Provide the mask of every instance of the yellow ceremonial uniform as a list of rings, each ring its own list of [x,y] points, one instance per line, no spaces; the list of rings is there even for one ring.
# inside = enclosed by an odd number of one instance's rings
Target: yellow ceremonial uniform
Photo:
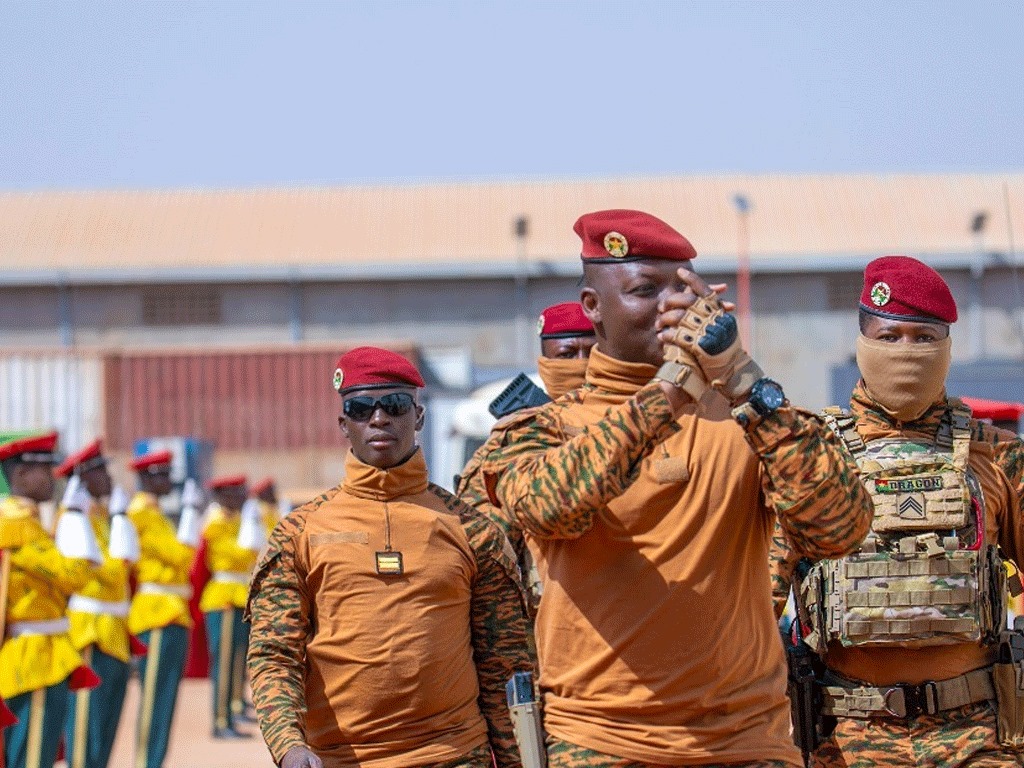
[[[215,502],[210,506],[203,536],[206,543],[207,566],[212,575],[203,592],[200,603],[206,621],[211,663],[211,679],[213,683],[213,703],[214,729],[234,729],[232,700],[240,701],[244,679],[246,654],[248,642],[248,625],[242,621],[242,613],[247,601],[249,585],[257,557],[257,552],[240,547],[237,541],[241,525],[241,514],[235,510],[228,510]]]
[[[69,768],[105,768],[108,762],[121,712],[130,671],[131,654],[128,625],[129,599],[129,564],[110,555],[110,517],[106,506],[94,501],[90,509],[90,522],[103,558],[102,564],[93,569],[93,578],[70,598],[68,609],[71,642],[86,662],[101,678],[101,685],[92,690],[83,690],[71,694],[65,733]]]
[[[140,546],[140,559],[136,566],[138,589],[133,599],[127,625],[148,647],[147,655],[140,665],[142,693],[137,735],[136,768],[160,768],[166,753],[178,688],[185,662],[188,642],[188,632],[192,625],[188,603],[191,593],[189,571],[195,555],[195,549],[178,541],[175,529],[164,514],[155,495],[139,491],[130,502],[127,515],[137,529]]]
[[[133,497],[127,513],[138,532],[141,556],[136,568],[139,587],[133,600],[129,616],[129,630],[135,634],[173,624],[188,628],[192,626],[188,605],[191,594],[189,571],[195,555],[195,549],[178,541],[175,529],[163,512],[156,497],[151,493],[139,492]]]
[[[53,764],[67,708],[68,679],[83,661],[71,640],[66,612],[69,596],[89,582],[93,570],[87,561],[64,557],[39,521],[37,504],[27,499],[9,496],[0,503],[0,549],[6,550],[6,637],[0,646],[0,698],[6,700],[21,722],[6,734],[5,753],[10,768],[41,768]]]
[[[76,649],[81,651],[94,644],[107,654],[124,663],[130,662],[130,649],[128,624],[129,594],[129,564],[122,560],[113,558],[109,555],[110,531],[109,513],[104,505],[94,502],[90,511],[90,521],[103,557],[103,564],[93,569],[93,578],[81,589],[72,596],[68,608],[71,640]]]
[[[10,569],[6,610],[8,635],[0,650],[0,697],[7,699],[62,682],[83,663],[66,630],[52,633],[32,632],[33,624],[38,623],[36,629],[45,630],[44,621],[56,629],[66,618],[68,597],[89,581],[93,568],[84,560],[66,558],[58,550],[53,540],[39,522],[36,504],[26,499],[10,496],[0,503],[0,547],[10,552]]]
[[[262,520],[265,526],[268,540],[277,524],[280,520],[280,516],[276,505],[260,500],[259,502]]]

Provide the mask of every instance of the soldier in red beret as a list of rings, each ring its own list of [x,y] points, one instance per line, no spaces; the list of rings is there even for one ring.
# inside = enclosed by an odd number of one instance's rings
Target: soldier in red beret
[[[140,702],[136,733],[135,768],[161,768],[167,752],[179,686],[184,667],[192,622],[188,604],[192,596],[189,573],[196,551],[194,539],[177,531],[163,511],[159,500],[172,491],[171,468],[173,457],[168,450],[155,450],[136,457],[128,465],[136,473],[138,490],[129,503],[128,516],[138,532],[140,543],[140,558],[136,566],[138,585],[129,613],[129,629],[149,648],[139,664]]]
[[[787,598],[794,571],[800,575],[795,586],[800,624],[808,646],[821,657],[819,722],[810,724],[821,745],[807,744],[816,766],[917,766],[926,754],[949,766],[1020,765],[1024,759],[1024,693],[1017,682],[1024,679],[1024,634],[1007,631],[1005,557],[1019,564],[1024,553],[1024,445],[1016,434],[973,420],[969,409],[945,390],[951,355],[950,325],[957,321],[957,308],[946,282],[934,269],[908,256],[885,256],[867,264],[859,310],[861,334],[857,341],[857,361],[861,374],[848,409],[828,408],[824,415],[861,468],[860,479],[872,497],[874,513],[871,533],[850,556],[797,569],[800,558],[778,533],[772,551],[777,612]]]
[[[83,547],[56,542],[40,523],[38,505],[52,498],[55,487],[53,471],[57,432],[15,439],[0,445],[0,468],[9,484],[11,495],[0,501],[0,644],[0,694],[19,721],[4,734],[4,754],[7,768],[53,765],[56,757],[67,712],[69,691],[97,684],[98,680],[85,666],[69,635],[68,599],[90,582],[95,564],[84,558]]]
[[[492,403],[492,413],[499,417],[486,441],[474,453],[456,480],[456,492],[460,499],[489,517],[503,529],[515,550],[530,600],[531,615],[535,613],[543,589],[538,569],[523,532],[514,517],[490,503],[481,467],[490,461],[494,453],[505,445],[510,429],[519,429],[532,420],[540,405],[527,407],[523,398],[517,398],[513,404],[514,410],[496,412]],[[538,359],[538,370],[548,397],[553,401],[583,385],[587,361],[596,341],[594,326],[578,302],[565,302],[546,307],[539,317],[537,330],[541,345],[541,355]],[[491,464],[492,476],[496,467]]]
[[[538,359],[538,371],[548,394],[553,401],[582,384],[587,360],[597,340],[593,324],[587,317],[580,302],[567,302],[550,306],[542,312],[538,321],[538,334],[541,344],[541,355]]]
[[[766,378],[741,347],[735,320],[716,296],[723,286],[709,286],[690,270],[697,253],[687,239],[663,221],[641,211],[609,210],[583,215],[574,227],[582,242],[584,282],[582,304],[597,333],[582,387],[543,409],[530,423],[512,433],[484,471],[493,503],[513,514],[539,550],[545,586],[535,624],[549,766],[799,765],[785,692],[786,667],[769,600],[768,547],[775,518],[809,558],[841,556],[862,539],[869,525],[870,501],[864,489],[849,481],[855,467],[821,419],[791,407],[778,384]]]
[[[373,347],[360,347],[341,356],[332,381],[342,400],[341,428],[351,444],[342,484],[294,511],[278,524],[255,575],[249,599],[252,633],[249,661],[254,699],[263,735],[276,762],[283,768],[320,768],[432,766],[436,768],[503,768],[520,765],[505,697],[505,684],[514,672],[533,668],[527,649],[524,599],[511,546],[495,525],[428,480],[425,459],[415,440],[425,415],[417,395],[424,382],[416,368],[400,354]]]

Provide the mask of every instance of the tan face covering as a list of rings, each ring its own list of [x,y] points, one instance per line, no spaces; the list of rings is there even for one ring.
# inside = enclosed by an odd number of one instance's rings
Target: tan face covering
[[[862,335],[857,338],[856,359],[868,393],[888,415],[901,422],[909,422],[918,418],[942,397],[951,359],[951,337],[932,343],[911,344],[876,341]]]
[[[581,386],[584,382],[588,360],[584,358],[560,359],[541,357],[538,361],[538,371],[548,394],[553,400],[557,399],[568,392]]]

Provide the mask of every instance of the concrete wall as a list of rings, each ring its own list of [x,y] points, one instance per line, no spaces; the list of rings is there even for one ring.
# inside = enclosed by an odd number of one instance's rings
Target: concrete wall
[[[234,284],[217,286],[222,295],[220,324],[158,327],[141,325],[143,296],[150,286],[71,287],[62,315],[70,319],[71,333],[62,334],[59,292],[53,288],[0,288],[0,347],[58,346],[69,334],[76,346],[128,348],[174,345],[221,346],[284,342],[294,340],[341,343],[399,341],[437,349],[468,350],[477,368],[501,370],[528,366],[538,353],[534,322],[544,306],[579,297],[577,280],[555,276],[531,281],[521,301],[511,280],[483,279],[303,284],[296,294],[288,284]],[[857,333],[856,306],[860,290],[859,273],[755,273],[752,289],[753,316],[753,352],[768,372],[782,381],[793,401],[817,409],[829,401],[829,371],[852,356]],[[988,270],[982,281],[980,323],[969,310],[973,288],[967,271],[945,274],[961,304],[961,320],[954,328],[954,359],[961,361],[980,356],[999,359],[1024,359],[1023,312],[1020,280],[1006,267]],[[734,276],[707,274],[707,278],[734,283]]]

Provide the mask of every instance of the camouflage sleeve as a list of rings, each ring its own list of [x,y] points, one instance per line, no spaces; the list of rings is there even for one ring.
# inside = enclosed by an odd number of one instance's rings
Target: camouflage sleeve
[[[294,746],[305,746],[304,718],[306,709],[304,700],[305,650],[312,626],[312,618],[303,576],[296,561],[295,538],[302,530],[305,515],[294,511],[276,526],[266,553],[258,566],[251,585],[245,617],[251,624],[248,658],[252,695],[263,737],[275,761],[279,764],[286,752]]]
[[[813,559],[836,558],[846,554],[863,541],[869,530],[873,512],[871,499],[860,480],[854,459],[823,421],[812,413],[785,406],[764,419],[746,434],[746,439],[760,459],[762,470],[762,489],[767,505],[776,512],[781,529],[796,553]]]
[[[513,552],[505,536],[491,522],[476,514],[470,513],[463,517],[463,526],[476,559],[477,571],[471,599],[471,619],[472,641],[480,691],[478,703],[488,727],[490,745],[498,768],[520,768],[521,763],[507,704],[505,686],[514,673],[520,671],[535,671],[535,663],[528,646],[526,597],[521,585]]]
[[[501,472],[501,465],[492,461],[492,455],[504,445],[507,432],[493,433],[486,442],[476,451],[464,469],[455,493],[461,501],[484,515],[498,526],[506,534],[520,561],[526,546],[521,528],[514,524],[511,514],[491,503],[486,486],[482,466],[488,465],[490,473],[495,474]]]
[[[566,441],[552,409],[543,409],[532,422],[506,439],[506,447],[496,452],[484,468],[492,499],[504,509],[511,510],[524,530],[541,539],[574,539],[586,533],[593,524],[594,515],[612,499],[622,494],[633,478],[640,461],[657,445],[677,429],[671,406],[657,382],[641,388],[634,397],[607,410],[602,419]]]
[[[777,620],[781,618],[785,610],[793,582],[793,573],[799,558],[791,548],[784,532],[776,517],[774,524],[769,550],[769,565],[771,582],[773,609]]]
[[[991,446],[993,461],[1004,477],[1007,486],[1006,517],[999,521],[999,542],[1005,553],[1019,566],[1024,567],[1024,440],[1011,431],[1000,429],[987,424],[974,421],[972,439]]]
[[[984,425],[983,434],[986,440],[992,444],[994,460],[1007,478],[1016,496],[1018,518],[1016,524],[1020,525],[1024,519],[1024,441],[1016,433]]]

